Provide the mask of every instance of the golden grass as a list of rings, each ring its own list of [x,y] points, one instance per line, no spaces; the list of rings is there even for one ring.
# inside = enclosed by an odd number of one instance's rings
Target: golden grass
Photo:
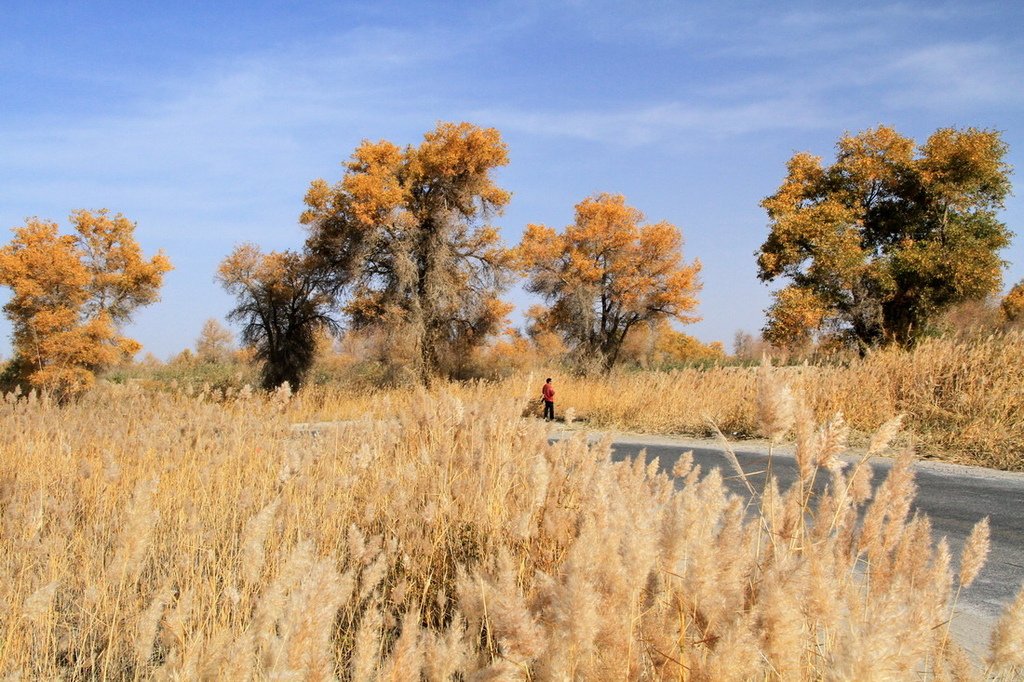
[[[920,455],[964,463],[1010,470],[1024,470],[1024,333],[1019,331],[985,337],[952,337],[927,339],[910,351],[886,349],[846,364],[817,364],[780,367],[793,389],[805,397],[816,419],[823,420],[842,412],[855,445],[865,444],[872,433],[900,414]],[[769,437],[759,424],[757,367],[713,366],[665,371],[619,371],[610,376],[580,377],[555,368],[524,372],[495,381],[439,382],[433,391],[488,401],[512,398],[525,400],[528,412],[540,414],[540,387],[545,376],[555,376],[558,414],[570,413],[589,426],[661,434],[713,435],[716,428],[734,438]],[[366,414],[387,414],[400,409],[416,396],[415,388],[379,389],[367,385],[352,364],[332,369],[329,361],[322,359],[309,384],[291,410],[296,419],[319,421],[357,418]],[[150,386],[239,386],[256,374],[244,365],[204,365],[189,368],[123,369],[113,375],[119,380]]]
[[[804,396],[817,421],[840,412],[850,427],[854,444],[865,445],[872,433],[900,414],[921,455],[969,464],[1011,470],[1024,470],[1024,336],[1020,332],[985,338],[963,339],[946,338],[926,340],[911,351],[882,350],[847,365],[809,365],[778,368],[795,391]],[[606,377],[578,377],[555,370],[513,376],[490,384],[441,384],[436,390],[471,399],[495,400],[513,397],[530,401],[528,410],[540,414],[539,392],[544,376],[555,376],[557,413],[563,416],[568,409],[588,426],[661,434],[713,435],[716,428],[733,437],[769,437],[758,421],[758,368],[723,366],[659,372],[619,372]],[[415,393],[405,390],[356,393],[327,385],[306,392],[306,415],[310,420],[350,418],[369,412],[397,409]]]
[[[783,368],[794,389],[806,396],[818,420],[841,411],[860,442],[894,416],[904,414],[921,454],[960,462],[1011,470],[1024,470],[1024,336],[1017,334],[973,340],[938,339],[925,341],[912,351],[884,350],[846,366],[799,366]],[[757,371],[749,368],[722,367],[709,370],[690,369],[666,373],[637,373],[616,375],[606,380],[561,378],[561,407],[571,406],[593,425],[656,433],[709,434],[708,419],[725,432],[739,436],[766,436],[758,426],[756,402]]]
[[[776,434],[793,429],[802,478],[787,491],[773,483],[750,505],[726,493],[720,471],[702,472],[685,456],[668,471],[642,461],[612,462],[608,442],[590,446],[580,437],[551,445],[545,424],[522,416],[524,399],[494,397],[495,386],[462,386],[433,393],[411,391],[346,403],[354,420],[314,430],[291,427],[331,408],[327,395],[218,396],[111,386],[66,406],[25,399],[0,404],[0,676],[28,679],[205,679],[562,680],[897,679],[921,674],[940,679],[972,675],[962,651],[945,636],[954,581],[945,542],[934,543],[927,518],[908,516],[914,486],[909,456],[901,456],[885,483],[871,492],[866,461],[846,471],[838,464],[848,428],[840,418],[816,426],[807,410],[768,372],[761,395]],[[1019,600],[1000,624],[990,672],[1010,676],[1019,670],[1023,628]],[[966,566],[976,571],[986,530],[980,527]],[[829,477],[828,493],[812,495],[814,477]],[[881,453],[894,430],[891,426],[873,445]]]

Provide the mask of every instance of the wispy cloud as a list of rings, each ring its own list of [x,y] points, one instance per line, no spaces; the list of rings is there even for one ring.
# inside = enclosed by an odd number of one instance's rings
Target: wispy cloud
[[[595,39],[610,42],[698,49],[705,53],[724,55],[772,56],[797,57],[810,53],[831,54],[855,48],[874,49],[888,45],[888,41],[877,42],[883,36],[908,40],[932,27],[1006,11],[1005,3],[980,1],[967,4],[956,2],[862,2],[844,6],[833,3],[826,6],[816,2],[790,3],[776,6],[752,7],[737,3],[713,2],[692,2],[681,5],[677,2],[624,3],[618,0],[597,0],[589,2],[566,2],[566,6]]]
[[[346,33],[334,44],[249,55],[206,65],[199,71],[149,85],[134,98],[91,117],[72,116],[62,110],[40,118],[0,123],[0,140],[5,154],[0,170],[0,204],[46,206],[58,195],[78,206],[100,202],[115,207],[139,203],[140,193],[150,199],[147,204],[199,214],[227,214],[234,207],[257,204],[276,191],[301,196],[302,186],[280,188],[282,178],[310,172],[305,154],[311,147],[330,148],[336,164],[359,139],[375,130],[415,125],[432,103],[421,100],[410,86],[413,74],[451,57],[458,44],[423,31],[413,35],[396,31],[371,30]],[[392,103],[401,100],[405,106],[400,110]]]
[[[1024,64],[1015,60],[1007,61],[1005,50],[988,42],[968,43],[939,43],[905,52],[883,68],[879,77],[889,82],[885,99],[892,104],[906,107],[957,108],[970,107],[975,109],[988,106],[1018,105],[1024,102]]]
[[[693,135],[720,137],[775,130],[816,129],[830,125],[829,117],[814,104],[793,99],[767,99],[762,101],[701,105],[676,102],[621,110],[534,111],[517,109],[485,109],[475,112],[480,119],[490,121],[499,127],[533,134],[570,137],[610,144],[637,146]]]
[[[680,74],[680,80],[691,79],[689,91],[664,103],[640,105],[631,110],[505,111],[503,118],[524,130],[592,139],[604,138],[627,144],[640,144],[682,131],[721,135],[768,131],[840,128],[865,120],[894,120],[910,113],[953,117],[988,115],[995,108],[1016,108],[1024,98],[1024,63],[1014,57],[1020,50],[1011,37],[991,31],[984,35],[966,26],[990,25],[1004,15],[1024,17],[1024,7],[1012,11],[1003,4],[982,2],[966,6],[960,3],[879,2],[823,9],[817,4],[795,4],[779,11],[754,11],[733,5],[692,3],[682,10],[675,4],[645,4],[642,10],[601,0],[596,3],[574,3],[572,8],[593,36],[603,41],[671,48],[671,54],[688,54],[687,71]],[[951,34],[951,26],[962,26],[962,30]]]
[[[197,332],[202,318],[221,311],[195,304],[208,295],[214,263],[238,240],[254,240],[269,248],[289,248],[302,239],[295,225],[303,191],[316,174],[336,180],[340,163],[364,136],[412,143],[438,119],[467,119],[515,134],[516,205],[510,208],[508,225],[565,209],[570,191],[628,183],[640,163],[659,169],[664,184],[636,183],[648,210],[670,217],[678,202],[666,188],[689,172],[693,197],[734,172],[730,163],[707,163],[711,144],[723,159],[744,159],[743,201],[694,201],[692,223],[710,226],[691,240],[701,254],[736,250],[733,242],[721,247],[715,230],[762,220],[735,213],[770,190],[788,150],[827,145],[843,130],[884,121],[922,131],[940,123],[1010,126],[1020,117],[1024,72],[1018,39],[1006,28],[1023,10],[920,2],[863,4],[843,9],[798,3],[776,13],[727,3],[501,0],[439,12],[401,3],[341,14],[348,28],[310,36],[261,25],[278,40],[272,46],[233,36],[247,51],[170,53],[165,39],[163,59],[94,72],[58,39],[46,47],[50,59],[35,60],[19,51],[26,67],[0,71],[26,87],[0,104],[0,232],[32,214],[61,220],[71,208],[109,206],[140,222],[140,239],[167,248],[180,269],[169,278],[161,309]],[[722,267],[721,286],[732,293],[741,277],[708,259],[706,273]],[[550,159],[562,142],[592,151],[577,158]],[[551,181],[555,174],[534,164],[553,164],[575,180],[571,190]],[[196,43],[220,38],[209,27],[196,26]],[[13,54],[7,42],[0,46],[0,61]],[[511,215],[527,202],[532,215]],[[608,168],[593,168],[594,158],[608,160]],[[74,99],[85,92],[89,106]]]

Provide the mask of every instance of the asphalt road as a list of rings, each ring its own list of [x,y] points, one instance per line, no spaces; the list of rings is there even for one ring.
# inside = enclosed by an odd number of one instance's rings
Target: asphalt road
[[[991,548],[988,560],[975,582],[961,594],[958,611],[971,611],[983,621],[982,627],[987,630],[1024,583],[1024,474],[1013,474],[970,467],[924,462],[915,465],[918,490],[915,508],[930,516],[936,541],[943,535],[948,539],[952,555],[954,572],[959,570],[959,557],[963,544],[975,523],[987,515],[990,519]],[[671,439],[617,437],[613,445],[613,458],[620,459],[634,457],[646,448],[648,460],[659,456],[662,469],[670,469],[683,452],[691,451],[704,472],[719,466],[731,491],[747,498],[749,494],[720,448],[709,442],[665,442]],[[763,447],[738,445],[733,447],[745,472],[764,472],[769,459]],[[796,478],[796,467],[793,457],[784,453],[773,456],[772,471],[784,489]],[[874,486],[884,479],[892,465],[890,459],[876,458],[871,461]],[[750,475],[755,489],[764,484],[765,473]]]

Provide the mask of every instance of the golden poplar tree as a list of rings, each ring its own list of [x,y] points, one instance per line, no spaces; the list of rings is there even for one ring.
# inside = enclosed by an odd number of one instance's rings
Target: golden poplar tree
[[[335,330],[337,326],[329,314],[335,302],[336,286],[334,278],[309,255],[290,251],[263,253],[253,244],[244,244],[239,246],[218,266],[217,279],[227,291],[236,297],[238,305],[228,314],[228,319],[242,324],[241,340],[245,346],[254,349],[254,359],[262,364],[262,386],[267,389],[273,389],[287,382],[292,389],[299,389],[315,359],[318,333],[325,328]]]
[[[815,334],[826,332],[846,339],[862,351],[883,343],[908,344],[927,329],[935,316],[956,303],[983,298],[1001,287],[1002,262],[997,253],[1008,245],[1011,232],[996,218],[1010,190],[1009,167],[1004,160],[1007,149],[998,132],[973,129],[938,129],[922,146],[885,125],[856,135],[845,135],[837,143],[836,162],[826,167],[818,157],[799,152],[787,164],[787,176],[775,194],[761,202],[769,217],[770,234],[757,253],[760,279],[767,282],[783,278],[789,283],[775,293],[776,302],[768,311],[765,339],[780,345],[800,345]]]
[[[516,253],[518,266],[528,276],[527,289],[542,296],[549,306],[545,309],[531,311],[535,327],[556,331],[581,359],[596,358],[605,370],[610,370],[617,361],[624,339],[639,323],[666,318],[686,323],[700,319],[688,314],[697,307],[699,260],[687,265],[683,260],[681,232],[669,222],[642,224],[644,217],[639,210],[628,205],[622,195],[600,194],[577,203],[574,222],[561,233],[541,224],[528,225]]]
[[[1001,302],[1000,308],[1005,318],[1010,322],[1024,321],[1024,279],[1013,286]]]
[[[0,250],[0,284],[12,289],[12,297],[3,309],[13,324],[14,359],[7,379],[12,383],[24,383],[63,396],[72,395],[92,385],[96,371],[131,357],[141,348],[137,342],[121,335],[119,329],[138,307],[157,301],[163,276],[172,266],[162,252],[146,260],[134,238],[135,224],[120,214],[111,216],[107,210],[93,212],[81,210],[70,215],[75,234],[60,234],[56,223],[33,219],[14,229],[14,238]]]
[[[204,323],[200,333],[196,340],[195,345],[196,356],[200,362],[213,364],[225,362],[230,358],[233,350],[232,346],[234,339],[233,334],[215,318],[209,318]]]
[[[389,141],[363,142],[345,165],[344,177],[333,186],[321,179],[313,182],[305,198],[308,207],[300,220],[309,227],[308,251],[345,286],[347,301],[344,310],[354,329],[379,329],[388,335],[397,354],[415,358],[414,374],[425,379],[440,372],[456,373],[458,361],[498,330],[511,307],[497,298],[508,282],[509,261],[497,229],[487,221],[502,212],[511,195],[496,184],[491,171],[508,163],[507,149],[497,130],[464,123],[441,123],[416,146],[401,148]]]

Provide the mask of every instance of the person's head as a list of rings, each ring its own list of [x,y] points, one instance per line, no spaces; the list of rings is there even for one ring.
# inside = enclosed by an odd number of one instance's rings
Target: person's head
[[[552,382],[552,378],[547,378],[546,381],[546,383],[550,383]]]

